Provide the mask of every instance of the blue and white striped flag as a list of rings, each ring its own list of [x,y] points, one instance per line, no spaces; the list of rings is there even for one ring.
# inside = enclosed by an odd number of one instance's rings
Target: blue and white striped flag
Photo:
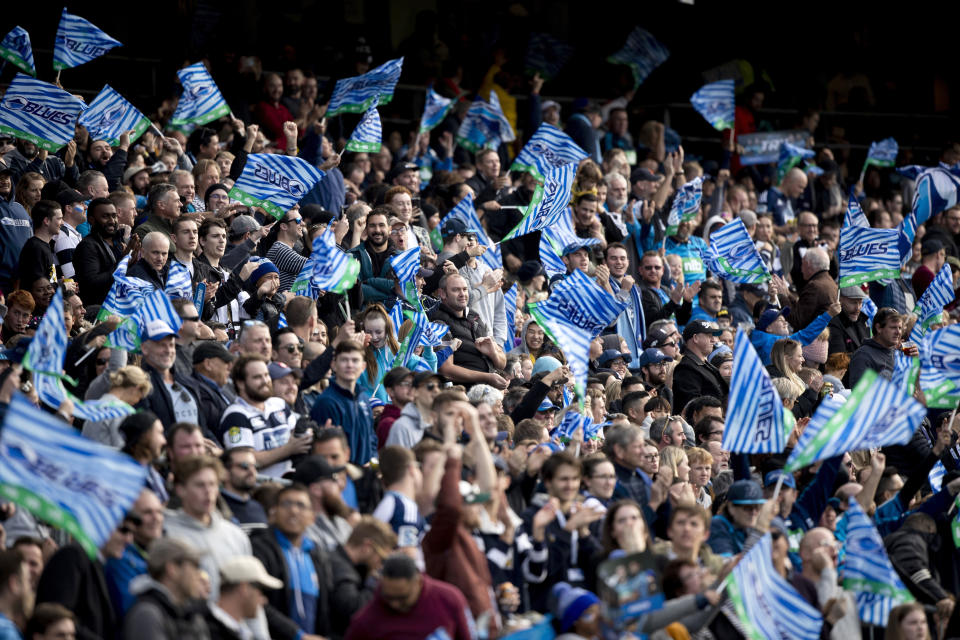
[[[943,167],[922,168],[916,176],[915,192],[911,211],[900,224],[898,228],[900,230],[899,245],[901,265],[905,265],[912,255],[912,248],[918,226],[944,210],[958,203],[958,189],[960,189],[960,177]]]
[[[63,294],[62,289],[58,287],[46,311],[41,319],[34,336],[23,358],[22,364],[24,368],[30,371],[44,373],[58,377],[62,375],[68,340],[65,328]]]
[[[874,525],[855,498],[850,497],[846,512],[847,524],[846,538],[844,542],[845,558],[841,573],[843,588],[856,594],[861,622],[886,628],[890,608],[905,603],[915,601],[891,564],[886,552],[882,538]],[[874,596],[861,600],[860,595]],[[885,598],[889,603],[878,602]]]
[[[360,268],[359,261],[342,251],[335,243],[332,224],[319,236],[314,239],[310,256],[298,276],[291,289],[294,294],[310,297],[317,299],[321,290],[341,294],[353,287],[356,282]]]
[[[389,314],[393,328],[393,334],[395,339],[399,340],[399,330],[404,321],[404,315],[401,302],[397,301],[389,310]]]
[[[131,143],[138,139],[150,126],[151,122],[132,104],[109,85],[105,86],[78,119],[78,123],[86,128],[89,133],[91,140],[105,140],[112,146],[117,146],[123,133],[130,131],[134,132],[129,139]]]
[[[933,492],[936,493],[940,491],[942,487],[943,478],[946,476],[946,469],[941,460],[938,460],[928,474],[928,482]]]
[[[526,212],[518,225],[505,236],[502,241],[525,235],[557,224],[563,215],[567,215],[568,207],[571,197],[571,192],[575,176],[576,166],[572,163],[559,166],[545,167],[541,164],[541,170],[545,172],[543,183],[537,185]]]
[[[867,325],[872,327],[872,321],[878,310],[876,304],[868,297],[862,301],[861,311],[866,315],[867,319]]]
[[[898,145],[895,139],[891,137],[878,142],[872,142],[869,148],[866,160],[865,159],[864,168],[871,165],[879,167],[892,167],[895,165],[898,152]]]
[[[210,73],[203,63],[196,63],[181,69],[177,73],[182,89],[175,111],[170,121],[171,125],[178,127],[193,125],[197,126],[206,124],[230,113],[230,109]]]
[[[55,71],[79,66],[105,54],[110,50],[122,44],[82,17],[68,13],[64,7],[57,31],[53,59],[53,66]]]
[[[289,327],[285,314],[282,310],[278,317],[277,329],[281,329]]]
[[[702,177],[696,177],[692,180],[684,184],[675,194],[668,217],[667,226],[665,233],[668,236],[675,235],[680,224],[694,219],[700,210],[702,195]]]
[[[429,322],[427,318],[426,314],[418,312],[414,314],[415,321],[421,324],[422,330],[420,345],[427,347],[438,347],[442,345],[442,340],[449,332],[449,326],[441,322]]]
[[[588,367],[590,342],[604,331],[626,308],[627,304],[601,288],[590,278],[580,270],[576,270],[556,284],[547,300],[528,305],[529,311],[537,323],[566,356],[571,370],[575,377],[578,396],[584,397]]]
[[[869,223],[858,200],[851,190],[844,219],[844,227],[860,226],[865,227],[870,227]]]
[[[419,131],[422,134],[430,131],[441,123],[446,117],[455,104],[455,99],[445,98],[435,91],[431,86],[427,88],[424,111],[421,117]]]
[[[382,128],[380,116],[377,109],[378,103],[376,99],[369,109],[365,112],[345,146],[347,151],[376,153],[380,151],[382,140]]]
[[[565,65],[572,57],[575,51],[573,46],[548,34],[540,32],[533,32],[530,36],[525,55],[524,66],[530,76],[537,72],[545,80],[549,80],[557,76]]]
[[[725,224],[710,235],[708,251],[704,258],[710,271],[720,278],[739,283],[756,283],[770,280],[770,273],[741,219],[738,218]]]
[[[819,611],[807,603],[794,587],[775,570],[771,562],[772,542],[771,534],[765,534],[741,559],[724,582],[739,619],[749,640],[817,640],[820,636],[823,620]]]
[[[542,123],[535,133],[524,146],[509,169],[513,171],[532,173],[540,182],[544,179],[544,167],[554,167],[570,164],[578,165],[583,160],[589,157],[588,153],[578,146],[572,138],[558,128],[547,123]]]
[[[814,151],[793,144],[785,141],[780,144],[777,166],[777,179],[778,183],[782,181],[788,171],[798,165],[804,160],[811,159],[816,155]]]
[[[169,262],[168,276],[164,291],[169,297],[174,298],[180,297],[185,298],[193,298],[193,293],[192,282],[190,273],[187,267],[178,260],[174,259]]]
[[[559,425],[557,426],[552,435],[560,438],[562,442],[569,442],[572,438],[577,429],[582,427],[585,434],[589,425],[593,424],[592,419],[588,416],[581,413],[575,410],[569,410],[563,416]]]
[[[74,138],[76,118],[86,106],[82,101],[52,84],[18,73],[8,87],[0,103],[0,132],[32,142],[42,149],[52,152],[57,151]]]
[[[715,129],[721,131],[733,128],[735,115],[735,82],[732,78],[706,84],[691,96],[690,101],[693,106],[707,121]]]
[[[463,120],[457,134],[457,143],[465,149],[474,153],[483,148],[497,149],[502,143],[515,141],[515,134],[510,124],[502,110],[496,92],[491,91],[488,100],[478,98],[472,103]]]
[[[402,342],[398,351],[391,365],[392,369],[400,366],[410,368],[411,359],[415,357],[415,350],[421,343],[424,330],[422,321],[426,319],[426,315],[419,313],[414,313],[410,319],[412,324],[412,328]],[[418,323],[418,316],[422,316],[422,320]],[[381,372],[380,379],[382,380],[384,372]],[[378,387],[381,382],[378,380]]]
[[[879,376],[874,370],[868,369],[857,383],[846,402],[839,404],[835,397],[829,404],[825,398],[800,437],[785,466],[785,471],[793,471],[818,461],[840,455],[847,451],[862,450],[894,444],[906,444],[927,413],[926,408],[900,389],[893,383]]]
[[[839,287],[858,286],[867,282],[900,277],[900,258],[897,246],[899,231],[895,229],[878,229],[856,225],[842,227],[840,232],[839,255]]]
[[[960,325],[952,325],[927,333],[919,343],[920,355],[920,384],[928,407],[941,408],[953,408],[957,406],[960,386]]]
[[[0,435],[0,494],[52,526],[63,529],[77,540],[90,557],[94,558],[140,494],[146,477],[146,468],[128,456],[78,434],[75,429],[35,407],[22,394],[16,393],[9,406]]]
[[[640,86],[653,70],[669,58],[669,51],[650,33],[638,26],[630,34],[624,46],[616,53],[608,57],[607,61],[613,64],[624,64],[631,68],[634,79],[634,89]]]
[[[127,277],[126,274],[130,256],[126,255],[120,260],[113,274],[113,282],[97,316],[97,321],[104,321],[109,315],[115,315],[124,318],[134,317],[142,304],[143,296],[155,287],[148,282],[138,278]]]
[[[908,356],[898,349],[894,353],[895,364],[894,369],[890,380],[902,391],[908,395],[912,395],[916,383],[920,368],[920,358]],[[867,322],[867,326],[872,326],[872,319]]]
[[[564,275],[567,269],[566,265],[562,259],[563,251],[563,247],[557,243],[550,237],[548,229],[543,229],[541,235],[539,246],[539,259],[546,272],[549,280],[559,275]]]
[[[727,426],[723,435],[722,448],[726,451],[741,453],[781,453],[787,445],[784,422],[784,409],[781,399],[772,384],[770,376],[743,330],[739,328],[735,340],[733,366],[729,392]]]
[[[505,353],[510,351],[514,346],[514,337],[516,334],[516,315],[517,307],[518,283],[514,283],[504,294],[504,306],[506,321],[507,335],[507,339],[504,345],[504,349]]]
[[[468,230],[475,231],[478,243],[487,248],[486,252],[477,259],[493,270],[503,269],[502,252],[499,244],[493,243],[486,233],[482,224],[477,216],[472,194],[467,193],[441,221],[439,225],[441,229],[452,219],[460,219],[465,225]]]
[[[400,253],[393,255],[389,260],[390,265],[402,288],[405,289],[408,283],[415,284],[415,276],[421,267],[420,246],[414,246]]]
[[[250,154],[239,178],[229,193],[230,197],[248,206],[260,207],[280,221],[326,174],[300,157],[272,154]]]
[[[581,248],[587,248],[599,245],[602,241],[597,238],[581,238],[576,235],[572,220],[572,209],[567,214],[563,215],[551,226],[542,229],[539,250],[540,260],[549,276],[562,275],[566,273],[567,268],[561,257]]]
[[[73,417],[91,422],[125,417],[135,412],[134,408],[122,401],[105,399],[82,401],[75,397],[67,391],[61,379],[46,374],[36,373],[34,376],[35,386],[39,398],[44,404],[53,409],[58,409],[67,398],[73,402]]]
[[[29,75],[36,76],[36,71],[29,34],[26,30],[19,26],[15,26],[0,42],[0,57],[16,66]]]
[[[954,294],[952,272],[949,263],[944,265],[921,296],[914,312],[918,317],[910,336],[911,340],[919,344],[929,325],[936,321],[943,312],[945,306],[954,301]]]
[[[337,80],[330,98],[326,116],[330,117],[342,113],[364,113],[376,100],[381,105],[385,105],[392,101],[394,91],[402,71],[403,57],[387,62],[363,75]]]
[[[155,290],[144,297],[143,305],[138,318],[141,329],[141,336],[144,327],[151,321],[160,321],[168,325],[173,332],[178,332],[182,326],[183,321],[173,306],[170,297],[166,292],[159,290]]]

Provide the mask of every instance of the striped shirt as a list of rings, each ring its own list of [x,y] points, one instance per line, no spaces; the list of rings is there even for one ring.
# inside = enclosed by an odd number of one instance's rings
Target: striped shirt
[[[289,246],[281,242],[276,241],[267,253],[266,258],[274,263],[279,272],[280,283],[279,292],[289,291],[306,262],[307,258],[296,252]]]

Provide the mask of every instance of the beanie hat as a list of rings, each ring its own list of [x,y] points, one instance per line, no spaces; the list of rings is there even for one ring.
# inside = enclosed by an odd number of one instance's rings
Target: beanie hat
[[[553,609],[554,617],[559,623],[559,631],[563,633],[568,631],[590,606],[600,603],[598,597],[591,592],[581,588],[575,588],[565,582],[559,582],[552,588],[551,597],[554,603]]]
[[[534,362],[531,374],[531,377],[536,375],[541,372],[551,372],[562,366],[561,362],[557,359],[551,356],[541,356]]]
[[[272,261],[265,259],[256,259],[252,258],[249,262],[256,262],[258,265],[248,278],[247,283],[254,285],[264,276],[273,273],[279,274],[279,271]]]
[[[828,355],[828,340],[815,340],[808,345],[801,347],[805,360],[814,364],[819,365],[826,363]]]

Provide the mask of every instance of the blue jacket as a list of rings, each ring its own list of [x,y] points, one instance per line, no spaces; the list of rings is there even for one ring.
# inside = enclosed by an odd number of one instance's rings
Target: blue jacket
[[[781,336],[754,329],[750,334],[750,340],[765,367],[772,364],[771,357],[771,351],[773,346],[777,341],[787,338],[795,340],[805,346],[810,344],[820,335],[831,320],[829,313],[825,312],[816,318],[808,325],[802,329],[788,336]]]
[[[687,242],[677,242],[674,235],[666,238],[664,246],[666,254],[675,254],[680,256],[683,267],[685,284],[689,284],[706,279],[706,272],[702,257],[707,251],[707,245],[702,238],[695,236],[690,236]]]
[[[748,534],[748,530],[736,527],[725,515],[716,515],[711,519],[710,534],[707,544],[716,555],[727,557],[733,556],[742,551]]]
[[[713,323],[717,323],[717,318],[701,307],[699,306],[693,309],[689,322],[696,321],[698,320]]]
[[[111,558],[106,561],[104,568],[104,572],[110,596],[119,615],[126,613],[138,598],[130,591],[130,584],[136,577],[147,574],[148,566],[145,552],[132,543],[126,545],[121,559]]]
[[[802,565],[799,553],[799,542],[805,532],[817,526],[823,512],[832,493],[835,480],[839,470],[842,456],[837,456],[824,461],[813,480],[800,493],[789,515],[786,519],[788,533],[789,555],[791,562],[796,569],[800,572]]]
[[[333,381],[330,385],[317,399],[310,413],[311,418],[322,426],[329,418],[335,426],[340,426],[347,436],[351,452],[350,462],[358,466],[363,466],[377,455],[377,438],[374,430],[372,413],[368,404],[369,396],[358,388],[354,395]]]
[[[13,289],[13,281],[17,278],[20,253],[25,243],[33,234],[31,218],[20,203],[13,201],[6,201],[0,198],[0,291],[9,294]]]

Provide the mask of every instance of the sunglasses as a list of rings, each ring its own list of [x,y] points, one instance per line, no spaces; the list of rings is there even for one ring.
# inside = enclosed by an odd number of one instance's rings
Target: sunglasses
[[[99,358],[95,361],[97,365],[105,365],[109,363],[109,358]]]
[[[292,354],[296,352],[303,352],[303,346],[299,344],[290,344],[283,347],[288,353]]]
[[[185,322],[189,321],[194,322],[199,322],[200,319],[199,316],[193,316],[191,317],[182,317],[181,319]]]
[[[302,217],[297,216],[299,217],[293,218],[289,218],[284,220],[285,223],[295,223],[298,225],[302,224],[303,220]]]
[[[426,389],[430,391],[434,391],[438,389],[439,388],[439,384],[435,382],[431,382],[424,385]]]

